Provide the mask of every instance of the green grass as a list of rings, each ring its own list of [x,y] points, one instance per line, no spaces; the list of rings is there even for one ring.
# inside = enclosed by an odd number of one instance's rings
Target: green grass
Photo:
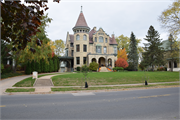
[[[8,77],[13,77],[17,76],[24,75],[24,73],[3,73],[5,74],[1,74],[1,79],[10,78]]]
[[[27,89],[23,88],[13,88],[11,89],[6,89],[6,92],[34,92],[35,90],[35,88],[25,88]]]
[[[14,87],[33,87],[33,85],[36,79],[32,79],[32,77],[29,77],[25,79],[16,83],[16,84],[12,86]],[[49,75],[60,74],[58,73],[52,73],[50,74],[38,75],[38,78]]]
[[[148,86],[143,85],[133,86],[121,86],[107,87],[90,87],[86,89],[84,88],[77,87],[63,88],[51,88],[52,91],[63,91],[61,92],[69,91],[73,91],[88,90],[104,90],[115,89],[119,89],[134,88],[144,88],[151,87],[166,86],[179,85],[179,83],[168,83],[170,84],[165,84],[151,85],[146,85]]]
[[[87,81],[89,86],[96,85],[108,85],[127,84],[132,84],[141,83],[145,81],[141,78],[145,76],[146,73],[146,76],[149,76],[149,83],[164,82],[170,82],[179,81],[179,73],[177,72],[148,72],[144,73],[143,71],[141,72],[134,72],[128,71],[126,72],[96,72],[88,73],[88,77]],[[84,78],[82,83],[82,78],[83,77],[84,77],[82,73],[73,73],[75,74],[61,75],[60,75],[52,77],[53,84],[56,86],[81,86],[81,84],[85,85],[84,84]]]

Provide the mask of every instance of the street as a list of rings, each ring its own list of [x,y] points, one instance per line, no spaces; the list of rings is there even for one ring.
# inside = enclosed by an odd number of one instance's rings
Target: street
[[[42,95],[44,94],[32,95],[1,95],[1,119],[169,119],[179,119],[179,86],[174,88],[147,89],[127,91],[107,92],[99,92],[89,93],[81,92],[83,93],[63,94],[48,94]]]

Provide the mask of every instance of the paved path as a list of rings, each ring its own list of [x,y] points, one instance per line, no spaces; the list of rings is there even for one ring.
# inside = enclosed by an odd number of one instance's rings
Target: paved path
[[[2,95],[5,90],[5,89],[10,88],[16,83],[20,81],[29,77],[32,77],[32,75],[24,75],[22,76],[18,76],[5,79],[1,80],[0,83],[0,95]],[[45,73],[41,74],[37,74],[39,75],[48,74],[52,74],[50,73]],[[52,72],[55,73],[60,73],[58,72]]]

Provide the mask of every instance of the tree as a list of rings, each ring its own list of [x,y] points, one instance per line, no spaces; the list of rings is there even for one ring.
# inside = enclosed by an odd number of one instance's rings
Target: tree
[[[25,71],[26,74],[31,74],[31,70],[32,72],[31,68],[31,64],[28,60]]]
[[[123,35],[123,34],[118,37],[116,37],[116,41],[118,45],[118,47],[117,45],[118,50],[125,48],[128,54],[129,50],[129,43],[130,41],[129,37]]]
[[[126,49],[126,53],[129,54],[129,52],[130,38],[126,36],[124,36],[123,34],[118,37],[116,37],[116,41],[118,45],[117,49],[118,47],[118,50],[125,48]],[[142,55],[143,49],[142,47],[138,45],[142,40],[137,38],[136,37],[137,44],[137,48],[138,56],[141,60],[142,59]]]
[[[120,67],[127,68],[128,66],[128,64],[126,60],[122,58],[118,58],[118,59],[115,63],[116,67]]]
[[[26,0],[25,2],[31,4],[24,4],[20,2],[22,1],[13,0],[12,1],[8,1],[2,2],[1,0],[1,38],[7,42],[10,43],[11,41],[12,45],[13,43],[12,50],[16,51],[18,49],[23,49],[26,47],[27,43],[31,41],[31,36],[36,34],[39,31],[38,28],[41,24],[41,18],[44,13],[48,8],[46,4],[47,2],[47,0],[39,1],[32,1]],[[37,38],[36,43],[37,41],[37,45],[40,45],[40,42]],[[60,0],[54,0],[59,3]]]
[[[163,11],[159,17],[158,21],[159,20],[160,21],[163,28],[168,29],[169,33],[173,34],[175,36],[179,34],[180,32],[180,17],[179,19],[180,15],[180,0],[174,0],[176,1],[172,3],[167,9]]]
[[[90,63],[89,68],[90,70],[95,71],[98,69],[99,65],[99,64],[93,61],[93,62]]]
[[[165,64],[163,58],[163,54],[164,52],[162,47],[160,47],[162,44],[159,33],[157,33],[159,32],[155,30],[153,26],[150,26],[146,36],[147,37],[143,39],[145,40],[149,43],[144,43],[145,47],[144,48],[145,52],[143,53],[143,57],[144,63],[145,61],[147,65],[152,66],[152,71],[154,71],[154,66],[157,65],[163,65]]]
[[[126,52],[126,49],[124,48],[120,50],[118,50],[118,53],[117,58],[121,58],[125,60],[126,62],[128,60]]]
[[[131,33],[130,42],[129,48],[128,61],[129,65],[132,65],[132,70],[137,70],[138,68],[138,60],[137,45],[137,41],[136,41],[134,33],[133,32]]]
[[[170,59],[171,65],[171,72],[173,72],[173,62],[178,60],[179,50],[179,48],[178,41],[177,41],[173,38],[172,34],[170,34],[168,40],[168,44],[167,45],[165,57],[166,59]]]
[[[55,40],[54,43],[55,48],[56,47],[54,52],[56,52],[54,53],[58,56],[62,56],[60,55],[65,52],[64,51],[65,46],[64,41],[60,39],[61,40]]]

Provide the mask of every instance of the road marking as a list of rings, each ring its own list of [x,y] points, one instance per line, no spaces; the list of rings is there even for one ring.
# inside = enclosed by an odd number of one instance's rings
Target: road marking
[[[170,94],[166,94],[162,95],[158,95],[148,96],[137,97],[140,98],[148,98],[155,97],[166,96],[170,96]]]
[[[84,92],[82,93],[72,93],[72,95],[77,96],[83,96],[92,95],[96,95],[94,93],[90,92]]]
[[[1,105],[0,107],[6,107],[6,105]]]

